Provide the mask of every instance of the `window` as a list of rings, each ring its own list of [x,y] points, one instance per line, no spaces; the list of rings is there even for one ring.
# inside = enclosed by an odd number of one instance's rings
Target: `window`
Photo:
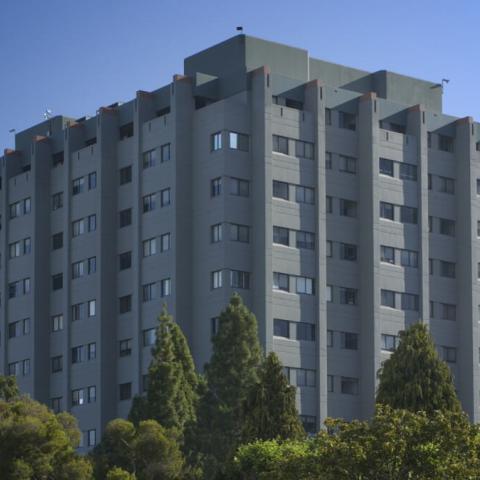
[[[289,230],[286,228],[277,226],[273,226],[273,243],[282,245],[289,246]]]
[[[395,335],[385,334],[381,334],[381,349],[385,351],[391,352],[395,351],[397,347],[399,342],[399,338]]]
[[[87,431],[87,445],[88,447],[92,447],[96,445],[96,431],[95,429],[91,429]]]
[[[87,354],[88,360],[94,360],[96,357],[96,344],[94,341],[93,343],[89,343],[87,347]]]
[[[63,206],[63,192],[59,192],[52,195],[52,210],[56,210],[62,208]]]
[[[143,256],[146,257],[156,254],[156,238],[153,238],[143,241]]]
[[[418,311],[419,309],[419,302],[418,295],[406,293],[401,293],[401,309],[405,311]]]
[[[275,198],[279,198],[285,200],[289,200],[289,184],[284,182],[273,180],[273,197]]]
[[[455,263],[440,260],[440,276],[450,278],[455,278],[456,274],[455,269]]]
[[[230,178],[230,194],[238,196],[248,197],[249,195],[249,182],[246,180],[244,180],[236,178]]]
[[[96,188],[97,182],[97,176],[96,172],[92,172],[88,174],[88,189],[91,190]]]
[[[316,384],[315,371],[313,370],[298,368],[292,368],[291,370],[293,371],[295,380],[295,385],[298,387],[315,387]]]
[[[300,420],[305,431],[308,435],[313,435],[317,432],[316,421],[317,423],[317,418],[316,416],[308,415],[299,415],[300,419]]]
[[[380,202],[380,218],[387,219],[393,221],[394,219],[394,205],[390,203],[384,202]]]
[[[83,276],[84,274],[84,261],[80,261],[78,262],[74,262],[72,265],[72,279],[75,279]]]
[[[211,185],[210,189],[211,197],[215,197],[221,195],[222,179],[223,178],[219,177],[212,180],[211,181]]]
[[[300,277],[295,277],[296,291],[297,294],[301,294],[312,295],[314,294],[314,283],[313,279],[306,277],[302,277],[298,276]]]
[[[211,233],[210,231],[211,239],[211,243],[217,243],[221,241],[222,241],[222,224],[220,223],[218,224],[213,225],[210,227]]]
[[[134,133],[134,127],[133,122],[130,122],[130,123],[120,126],[119,130],[119,134],[120,140],[121,140],[132,137]]]
[[[394,162],[391,160],[384,158],[380,158],[379,161],[379,170],[380,174],[392,177],[394,177]]]
[[[342,128],[354,131],[356,130],[356,116],[353,114],[348,113],[340,111],[339,114],[339,127]]]
[[[164,252],[170,250],[171,238],[171,237],[170,233],[165,233],[160,236],[160,252]]]
[[[326,301],[329,302],[333,302],[333,288],[331,285],[327,285],[326,288]]]
[[[122,168],[119,170],[119,184],[122,185],[130,183],[132,180],[132,168],[131,166],[127,166]]]
[[[454,140],[452,137],[444,135],[438,135],[438,146],[439,150],[445,151],[448,152],[453,152],[454,150]]]
[[[331,109],[327,108],[325,108],[325,124],[328,125],[332,125],[332,113]]]
[[[143,198],[143,213],[146,213],[151,211],[155,209],[156,203],[156,195],[154,192],[153,194],[145,195]]]
[[[327,240],[326,245],[326,257],[331,258],[333,254],[333,246],[332,241]]]
[[[8,338],[13,338],[22,336],[30,334],[30,318],[26,318],[18,321],[12,322],[8,325]]]
[[[358,348],[358,334],[354,333],[346,332],[340,332],[341,344],[341,349],[357,350]]]
[[[455,222],[456,221],[447,219],[441,218],[439,218],[439,233],[445,235],[451,236],[455,236]]]
[[[296,339],[300,341],[315,341],[315,325],[313,324],[308,323],[304,322],[297,322],[296,325]]]
[[[428,186],[428,190],[432,190],[433,180],[432,178],[432,174],[428,173],[427,177],[428,181],[427,180]]]
[[[161,207],[165,207],[169,205],[170,205],[171,201],[170,188],[165,188],[167,189],[163,189],[160,191]]]
[[[275,272],[273,274],[273,289],[275,290],[279,290],[287,292],[289,291],[289,276],[286,274]]]
[[[341,377],[341,393],[343,394],[354,395],[358,395],[358,379],[356,378],[345,377]]]
[[[96,214],[94,214],[88,216],[88,232],[92,232],[96,230]]]
[[[91,300],[87,302],[87,311],[88,317],[92,317],[96,315],[96,300]]]
[[[325,154],[325,169],[329,170],[332,169],[332,152],[326,151]]]
[[[341,243],[340,246],[340,258],[344,260],[355,261],[357,260],[357,247],[356,245]]]
[[[326,196],[326,213],[333,213],[333,200],[331,196]]]
[[[157,294],[157,287],[156,283],[150,283],[142,286],[142,296],[143,302],[146,302],[151,301],[156,298]]]
[[[314,190],[313,188],[301,186],[297,185],[295,189],[296,193],[296,201],[299,203],[313,204],[315,203],[315,199]]]
[[[348,217],[355,218],[357,215],[357,203],[354,201],[344,199],[340,199],[340,215]]]
[[[126,313],[131,311],[131,295],[126,295],[119,298],[119,313],[121,314]]]
[[[22,240],[9,244],[9,258],[12,259],[24,255],[31,253],[31,241],[30,237],[29,237]]]
[[[75,389],[77,390],[72,390],[72,406],[78,406],[82,405],[86,403],[85,393],[85,389]]]
[[[14,203],[9,206],[10,219],[11,219],[25,215],[31,212],[31,200],[28,196],[28,198],[22,200]]]
[[[60,331],[63,330],[63,314],[58,314],[51,317],[51,328],[52,332]]]
[[[417,166],[415,165],[410,164],[406,163],[400,163],[400,169],[399,176],[400,174],[400,179],[406,180],[417,181]]]
[[[287,155],[289,154],[289,139],[286,137],[275,135],[273,135],[273,152],[281,153]]]
[[[132,394],[132,386],[130,382],[128,383],[124,383],[119,385],[119,397],[120,401],[127,400],[131,398]]]
[[[52,289],[55,291],[63,288],[63,273],[59,273],[61,274],[56,274],[52,276]]]
[[[296,247],[300,249],[307,249],[314,250],[315,248],[315,237],[314,233],[303,231],[297,231],[296,234]]]
[[[433,232],[433,230],[434,220],[432,216],[429,216],[428,219],[428,231],[429,233]]]
[[[449,363],[456,363],[456,348],[454,347],[449,347],[443,346],[441,347],[442,359],[445,361]]]
[[[30,278],[26,278],[21,280],[9,283],[9,298],[12,298],[20,296],[26,294],[30,293]]]
[[[96,271],[96,257],[90,257],[87,261],[88,269],[88,273],[89,275],[95,273]]]
[[[160,295],[162,298],[167,296],[171,295],[171,279],[169,278],[165,278],[167,279],[162,279],[160,282]]]
[[[250,276],[249,272],[240,271],[236,270],[230,270],[230,286],[233,288],[250,289]]]
[[[64,161],[64,152],[62,151],[60,152],[58,152],[52,155],[52,163],[53,167],[56,167],[60,165],[63,165]]]
[[[151,346],[155,344],[156,338],[156,330],[155,328],[151,328],[143,331],[143,345],[146,346]]]
[[[222,287],[222,270],[219,270],[211,272],[211,289],[217,289]]]
[[[131,251],[129,251],[123,253],[119,255],[119,271],[131,268],[132,260]]]
[[[56,356],[51,358],[51,372],[54,373],[61,372],[63,369],[63,358],[60,354],[60,356]]]
[[[395,308],[396,306],[395,296],[395,292],[393,291],[381,289],[381,305],[386,307]]]
[[[408,250],[401,250],[400,258],[401,264],[402,266],[406,267],[410,267],[417,268],[418,266],[418,253],[414,251]]]
[[[302,158],[309,159],[313,159],[314,157],[314,144],[310,142],[301,141],[299,140],[295,140],[295,155]]]
[[[402,205],[401,207],[400,205],[400,221],[403,223],[417,224],[417,209],[413,207],[410,207]]]
[[[72,224],[72,233],[73,237],[75,237],[84,234],[86,230],[86,224],[85,219],[79,219],[81,220],[74,221]]]
[[[326,339],[327,347],[333,348],[334,344],[334,332],[331,330],[327,330],[327,335]]]
[[[230,224],[230,240],[235,241],[246,243],[249,243],[249,227],[244,225],[232,224]]]
[[[213,338],[218,332],[219,328],[220,318],[218,317],[213,317],[209,320],[211,320],[211,337]]]
[[[211,151],[213,151],[220,150],[222,147],[222,134],[221,132],[217,132],[211,135]]]
[[[86,361],[86,348],[85,344],[80,346],[74,347],[71,350],[71,358],[72,364],[80,363]]]
[[[61,249],[63,246],[63,232],[61,232],[54,234],[52,237],[52,250],[54,250]]]
[[[357,170],[357,162],[356,158],[340,155],[340,171],[352,174],[355,174]]]
[[[334,392],[334,376],[332,375],[327,375],[327,391],[330,392]]]
[[[78,178],[73,180],[72,183],[72,195],[76,195],[84,192],[85,190],[85,177],[80,177]]]
[[[82,303],[78,304],[72,305],[72,320],[74,321],[83,320],[85,317],[85,309],[86,305]]]
[[[395,264],[395,249],[392,247],[382,245],[381,248],[381,262],[393,264]]]
[[[160,157],[161,163],[166,163],[164,162],[170,161],[171,157],[171,148],[170,143],[168,143],[163,145],[162,145],[160,149]]]
[[[156,165],[157,161],[157,151],[154,149],[151,150],[143,153],[143,169],[147,169],[152,167]]]
[[[456,319],[456,305],[450,304],[440,303],[440,318],[443,320],[448,320],[455,321]]]
[[[289,327],[289,323],[287,320],[275,319],[274,320],[274,336],[286,338],[290,338]]]
[[[340,300],[340,304],[351,305],[356,305],[357,303],[357,290],[352,288],[341,287],[339,288]]]
[[[453,195],[455,192],[455,180],[451,178],[439,176],[438,178],[439,184],[439,190],[440,192],[449,194]],[[478,180],[477,181],[477,194],[480,194],[479,188],[480,188]]]
[[[129,208],[119,212],[119,227],[122,228],[132,224],[132,212],[131,208]]]
[[[119,343],[119,356],[121,357],[130,356],[132,352],[132,340],[130,339],[124,339],[126,340],[121,340]]]
[[[55,414],[60,412],[61,410],[61,405],[62,397],[55,397],[51,399],[51,408]]]
[[[249,139],[248,135],[234,132],[229,132],[228,136],[229,140],[229,148],[244,151],[248,151],[249,149]]]

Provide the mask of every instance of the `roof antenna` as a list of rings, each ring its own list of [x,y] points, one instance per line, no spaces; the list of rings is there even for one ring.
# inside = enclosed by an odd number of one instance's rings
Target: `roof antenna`
[[[442,90],[442,91],[444,90],[444,86],[449,83],[450,80],[445,78],[443,78],[441,82]]]
[[[44,119],[47,120],[51,118],[52,116],[52,110],[47,108],[43,114]]]
[[[236,29],[237,31],[242,32],[243,32],[243,26],[237,26]]]

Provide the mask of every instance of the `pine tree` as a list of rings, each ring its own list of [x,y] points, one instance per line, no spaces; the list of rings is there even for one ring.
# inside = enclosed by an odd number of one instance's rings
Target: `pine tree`
[[[259,370],[259,381],[251,387],[244,405],[243,432],[243,444],[258,440],[283,439],[300,439],[306,436],[299,418],[295,403],[296,392],[294,387],[290,385],[283,371],[282,365],[275,353],[271,352],[264,360]]]
[[[136,425],[140,420],[153,419],[166,428],[175,428],[179,433],[183,432],[186,423],[194,421],[197,398],[198,379],[189,347],[181,328],[175,323],[164,306],[156,333],[156,341],[152,351],[152,358],[148,372],[147,397],[135,397],[129,417]]]
[[[233,455],[241,440],[242,430],[242,417],[243,405],[252,386],[258,382],[258,370],[262,355],[258,339],[256,318],[243,303],[239,294],[234,294],[225,310],[220,315],[218,332],[213,339],[213,351],[210,363],[205,366],[206,390],[201,398],[197,414],[198,421],[193,437],[193,444],[189,446],[201,460],[205,478],[213,479],[222,472],[227,462]]]
[[[451,373],[446,363],[440,360],[431,337],[425,325],[419,323],[400,333],[400,344],[396,350],[389,359],[385,361],[378,373],[379,383],[376,399],[377,403],[388,405],[397,409],[405,409],[413,412],[422,411],[429,413],[439,410],[456,412],[461,411],[460,403],[456,395]]]

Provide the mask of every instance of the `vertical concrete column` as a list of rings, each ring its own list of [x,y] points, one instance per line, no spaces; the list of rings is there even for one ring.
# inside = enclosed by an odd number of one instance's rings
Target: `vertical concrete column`
[[[100,423],[97,427],[97,432],[101,433],[101,427],[117,415],[116,409],[112,407],[118,403],[118,390],[116,370],[117,336],[117,303],[116,299],[117,255],[117,188],[118,181],[116,152],[119,139],[119,127],[117,110],[110,108],[100,108],[97,118],[97,147],[96,154],[98,158],[97,181],[97,196],[98,194],[96,245],[97,259],[97,283],[96,304],[97,326],[97,361],[102,367],[98,369],[97,394],[97,401],[100,405]]]
[[[266,352],[272,351],[273,345],[272,290],[273,279],[272,264],[272,133],[271,125],[272,106],[272,96],[270,84],[270,69],[264,66],[254,70],[251,74],[250,104],[252,141],[252,202],[255,207],[252,212],[253,238],[252,246],[253,250],[253,273],[252,286],[253,290],[252,307],[258,321],[260,340]]]
[[[422,105],[416,105],[409,109],[407,115],[407,134],[415,137],[417,149],[418,175],[418,221],[419,247],[420,301],[420,321],[428,325],[430,318],[430,309],[429,305],[430,299],[429,287],[430,285],[429,262],[429,208],[428,204],[429,200],[428,177],[428,147],[427,132],[425,118],[425,111]]]
[[[204,319],[194,318],[195,312],[201,311],[193,305],[193,242],[195,241],[193,227],[193,131],[193,124],[195,112],[192,78],[175,74],[170,90],[171,116],[173,127],[174,136],[172,148],[173,159],[175,163],[175,171],[172,181],[173,206],[175,213],[173,239],[175,262],[175,270],[172,274],[172,295],[171,306],[175,305],[175,318],[185,333],[190,343],[193,344],[193,334],[194,330],[193,321],[201,325]]]
[[[31,254],[33,259],[32,276],[33,311],[31,317],[31,335],[33,335],[33,345],[31,363],[31,372],[33,376],[33,391],[36,399],[47,404],[49,400],[50,362],[49,336],[50,332],[50,296],[51,280],[49,255],[50,247],[50,213],[51,209],[50,184],[52,159],[51,145],[48,137],[35,137],[32,150],[31,171],[26,174],[31,175],[32,189],[32,211],[33,219],[32,246]]]
[[[480,260],[478,253],[477,222],[480,218],[480,204],[476,192],[476,182],[480,175],[480,168],[475,161],[475,147],[474,122],[470,116],[456,121],[455,159],[457,167],[457,186],[456,191],[457,211],[456,238],[457,252],[457,286],[458,360],[458,371],[457,386],[460,399],[465,410],[474,422],[479,422],[479,329],[478,325],[479,317],[480,293],[477,265]]]
[[[143,126],[145,122],[153,117],[153,95],[143,91],[137,91],[134,110],[134,140],[136,156],[132,161],[132,230],[133,234],[132,269],[132,370],[133,374],[132,381],[132,395],[140,395],[143,389],[142,380],[142,349],[143,345],[141,316],[142,312],[142,300],[141,296],[143,248],[142,237],[142,192],[143,148]],[[117,315],[118,313],[118,301],[117,303]],[[118,213],[116,217],[118,223]]]
[[[64,148],[63,181],[64,202],[63,213],[64,211],[63,224],[63,272],[64,278],[62,302],[63,302],[62,309],[64,324],[62,348],[62,353],[64,361],[64,372],[65,370],[62,408],[68,411],[71,409],[71,379],[72,373],[71,354],[70,354],[72,342],[71,327],[72,318],[71,297],[71,260],[72,226],[72,202],[71,195],[72,191],[71,187],[72,177],[72,157],[73,153],[84,145],[85,137],[83,125],[74,123],[65,129]],[[62,312],[51,312],[55,314]]]
[[[360,394],[360,415],[364,418],[370,417],[374,410],[376,386],[376,375],[380,365],[380,327],[379,310],[380,286],[378,280],[380,273],[379,247],[378,240],[379,204],[379,159],[378,150],[379,120],[376,93],[370,92],[363,95],[359,100],[358,150],[359,154],[359,239],[360,273],[361,283],[359,289],[360,311],[360,343],[361,371]]]
[[[327,371],[327,329],[326,276],[326,214],[325,201],[326,197],[325,152],[326,148],[325,131],[325,108],[324,89],[316,79],[305,85],[305,109],[313,113],[314,122],[316,173],[316,241],[315,249],[316,269],[316,329],[317,333],[316,340],[317,398],[317,428],[320,428],[328,414]]]

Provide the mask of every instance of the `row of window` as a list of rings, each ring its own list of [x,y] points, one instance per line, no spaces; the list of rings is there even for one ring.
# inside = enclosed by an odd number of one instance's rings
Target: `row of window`
[[[229,194],[237,196],[248,197],[250,192],[250,184],[248,180],[246,180],[234,177],[226,177],[228,182],[229,190]],[[211,180],[210,185],[210,193],[211,197],[216,197],[221,195],[223,190],[223,186],[224,180],[222,177],[218,177]]]
[[[92,360],[96,359],[96,344],[97,343],[93,342],[85,345],[81,345],[71,348],[71,358],[72,364],[81,363]]]
[[[9,283],[8,288],[8,292],[9,298],[13,298],[21,296],[26,294],[30,294],[31,286],[30,278],[25,278],[20,280]]]
[[[92,172],[87,175],[72,180],[72,195],[74,196],[82,193],[88,190],[92,190],[96,188],[97,184],[97,172]],[[59,194],[63,196],[63,193]],[[61,206],[56,208],[59,208],[63,205],[59,205]]]
[[[325,168],[328,170],[337,169],[341,172],[352,174],[357,174],[357,158],[339,154],[333,154],[332,152],[326,151],[325,154]]]
[[[307,369],[284,366],[283,371],[288,380],[291,385],[298,387],[316,387],[316,371],[312,369]]]
[[[298,294],[313,295],[315,294],[315,280],[309,277],[292,275],[278,272],[273,272],[273,289],[285,292],[289,292]]]
[[[227,144],[229,149],[236,150],[245,151],[249,151],[249,136],[245,134],[240,133],[231,131],[225,132],[216,132],[211,135],[210,146],[211,151],[217,151],[223,148],[224,141],[226,135]]]
[[[142,162],[143,169],[147,169],[155,166],[158,162],[163,163],[170,161],[171,157],[171,149],[170,142],[161,146],[160,150],[156,149],[153,149],[143,153]],[[120,184],[127,183],[129,183],[125,181],[122,183],[122,174],[120,177]],[[130,182],[131,180],[131,167],[130,169]],[[129,177],[127,176],[125,179]]]
[[[162,298],[171,295],[171,278],[167,278],[160,280],[160,282],[154,282],[142,285],[142,301],[147,302],[151,301],[155,299],[159,296]]]
[[[326,257],[331,258],[337,257],[343,260],[353,261],[357,261],[357,252],[358,248],[357,245],[340,242],[336,242],[327,240],[326,249]]]
[[[356,115],[348,112],[338,111],[338,123],[334,126],[338,126],[340,128],[346,129],[354,131],[356,130]],[[332,127],[332,110],[326,107],[325,112],[325,124]]]
[[[349,377],[339,376],[340,389],[340,393],[348,395],[359,395],[359,382],[358,378],[353,377]],[[327,391],[330,393],[335,393],[338,387],[335,375],[327,375]]]
[[[357,218],[357,202],[352,200],[345,199],[339,198],[335,198],[335,204],[338,200],[338,211],[339,215],[352,218]],[[326,213],[333,214],[334,212],[334,198],[330,196],[326,196]]]
[[[436,259],[429,258],[429,275],[438,275],[442,277],[451,278],[456,278],[456,265],[454,262],[450,262]],[[480,275],[480,268],[479,273]]]
[[[224,231],[228,232],[228,239],[232,241],[242,242],[245,243],[249,243],[250,239],[250,227],[246,225],[243,225],[231,223],[220,223],[211,226],[210,231],[210,237],[211,243],[216,243],[221,242],[224,238]]]
[[[455,180],[452,178],[441,176],[436,175],[428,174],[428,189],[436,191],[442,193],[453,195],[455,194]],[[477,195],[480,191],[480,186],[477,179]]]
[[[29,214],[31,211],[31,198],[29,197],[24,199],[23,199],[12,204],[11,203],[9,207],[10,219],[11,219],[25,215]]]
[[[231,288],[250,289],[250,273],[248,272],[236,270],[218,270],[211,272],[211,290],[215,289],[222,288],[225,280],[229,279],[229,284]],[[226,274],[228,278],[224,278]]]
[[[418,252],[413,250],[401,249],[383,245],[380,245],[380,258],[381,262],[396,265],[398,264],[404,267],[418,268]]]
[[[354,306],[358,304],[358,290],[354,288],[338,286],[326,285],[326,301],[332,303],[337,303],[343,305],[347,305]]]
[[[293,139],[287,137],[276,135],[272,135],[272,152],[279,153],[287,155],[294,155],[297,157],[309,159],[314,160],[314,143]]]
[[[310,323],[304,322],[298,322],[275,318],[273,321],[273,332],[274,336],[278,337],[291,339],[301,341],[315,341],[315,325]]]
[[[9,323],[8,328],[8,337],[13,338],[22,336],[30,334],[31,324],[30,318],[25,318],[20,320]]]
[[[32,238],[28,237],[23,239],[9,244],[9,257],[10,259],[26,255],[31,253],[31,239]]]
[[[18,361],[9,363],[8,366],[8,374],[11,376],[21,377],[22,376],[28,376],[30,373],[30,359],[26,359]]]
[[[276,198],[289,201],[292,200],[298,203],[315,204],[315,191],[313,188],[279,181],[273,179],[273,197]]]
[[[417,208],[413,207],[409,207],[404,205],[396,205],[388,202],[380,201],[380,218],[403,223],[414,224],[418,224],[418,219]]]
[[[315,234],[311,232],[296,230],[278,226],[273,226],[273,243],[286,246],[294,246],[299,249],[306,249],[315,250]]]
[[[96,257],[90,257],[90,258],[72,263],[72,279],[76,279],[84,276],[85,275],[90,275],[96,273]]]
[[[385,158],[379,158],[379,173],[386,176],[393,177],[397,177],[403,180],[417,181],[417,166],[415,165],[404,162],[397,162],[393,160]]]
[[[399,292],[383,289],[381,291],[381,305],[387,307],[395,309],[400,309],[404,311],[419,311],[419,296],[416,294],[407,293],[403,292]]]
[[[338,332],[331,330],[327,330],[327,347],[333,348],[339,341],[340,349],[354,350],[358,350],[359,341],[358,340],[358,334],[350,332]]]
[[[436,233],[448,236],[454,237],[456,234],[456,222],[453,220],[438,217],[428,216],[429,224],[429,233]]]

